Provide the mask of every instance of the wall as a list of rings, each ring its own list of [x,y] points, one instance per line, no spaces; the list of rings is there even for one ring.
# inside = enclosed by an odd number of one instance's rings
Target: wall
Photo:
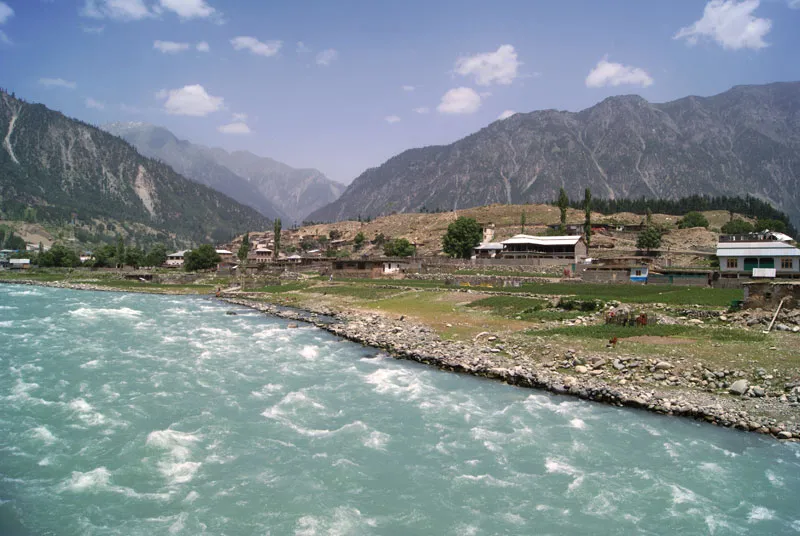
[[[776,309],[780,303],[781,299],[785,299],[783,307],[786,309],[793,309],[800,308],[800,284],[796,283],[791,284],[787,283],[760,282],[758,283],[751,283],[745,286],[745,295],[744,308],[757,308]]]

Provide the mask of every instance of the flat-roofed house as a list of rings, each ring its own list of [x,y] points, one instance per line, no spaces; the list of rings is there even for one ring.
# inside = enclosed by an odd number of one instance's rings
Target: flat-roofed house
[[[184,257],[187,251],[188,250],[184,250],[172,253],[167,255],[166,266],[169,267],[182,267],[184,263]]]
[[[13,270],[18,270],[27,269],[31,267],[31,263],[30,259],[9,259],[9,268]]]
[[[269,262],[273,256],[273,250],[265,247],[258,247],[251,255],[251,259],[257,263],[261,263],[261,264]]]
[[[498,242],[487,242],[481,244],[474,248],[474,254],[476,258],[493,258],[498,257],[504,248],[503,244]]]
[[[588,248],[582,235],[556,236],[537,236],[518,234],[509,239],[502,242],[503,248],[502,257],[516,259],[539,258],[547,258],[568,259],[576,263],[587,256]]]
[[[728,241],[723,236],[717,246],[716,254],[719,259],[721,277],[771,277],[794,278],[800,277],[800,250],[787,242],[773,238],[769,239],[760,238],[758,234],[748,240],[738,236],[733,240]]]

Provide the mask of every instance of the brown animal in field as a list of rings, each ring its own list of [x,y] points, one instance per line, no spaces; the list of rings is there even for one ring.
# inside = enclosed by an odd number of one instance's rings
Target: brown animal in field
[[[608,347],[612,347],[615,348],[618,341],[618,338],[615,336],[608,341]]]

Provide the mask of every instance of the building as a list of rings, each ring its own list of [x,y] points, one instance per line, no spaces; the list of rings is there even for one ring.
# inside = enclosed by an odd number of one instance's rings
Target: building
[[[720,276],[725,277],[763,277],[772,278],[776,277],[791,278],[800,277],[800,249],[775,237],[773,233],[759,233],[761,234],[721,236],[716,252],[720,265]]]
[[[223,263],[229,263],[234,261],[234,253],[226,249],[215,249],[216,253],[221,257]]]
[[[250,259],[257,263],[261,263],[261,264],[269,262],[273,256],[273,250],[269,249],[265,247],[259,247],[250,255]]]
[[[9,268],[13,270],[18,270],[27,269],[31,267],[31,263],[30,259],[9,259]]]
[[[503,247],[502,258],[521,259],[541,258],[562,259],[568,259],[572,262],[576,263],[587,257],[588,248],[582,235],[564,236],[535,236],[520,234],[502,242]]]
[[[184,263],[184,257],[188,250],[181,251],[175,252],[167,255],[166,266],[169,267],[182,267]]]
[[[483,243],[478,246],[474,249],[474,258],[495,258],[502,252],[504,248],[502,243],[496,242],[489,242],[487,243]]]
[[[332,262],[331,268],[331,272],[335,277],[350,278],[378,278],[384,276],[392,276],[404,273],[408,268],[409,264],[408,260],[393,258],[384,258],[382,259],[338,260]]]

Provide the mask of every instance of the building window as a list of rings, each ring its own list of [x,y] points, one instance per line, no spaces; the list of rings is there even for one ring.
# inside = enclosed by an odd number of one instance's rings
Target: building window
[[[734,258],[728,258],[727,261],[726,265],[728,269],[736,269],[738,266],[738,259]]]
[[[637,269],[636,271],[635,269],[635,276],[640,276],[642,275],[642,271],[641,269]]]
[[[791,270],[793,267],[793,259],[791,258],[782,258],[781,261],[781,269],[784,270]]]

